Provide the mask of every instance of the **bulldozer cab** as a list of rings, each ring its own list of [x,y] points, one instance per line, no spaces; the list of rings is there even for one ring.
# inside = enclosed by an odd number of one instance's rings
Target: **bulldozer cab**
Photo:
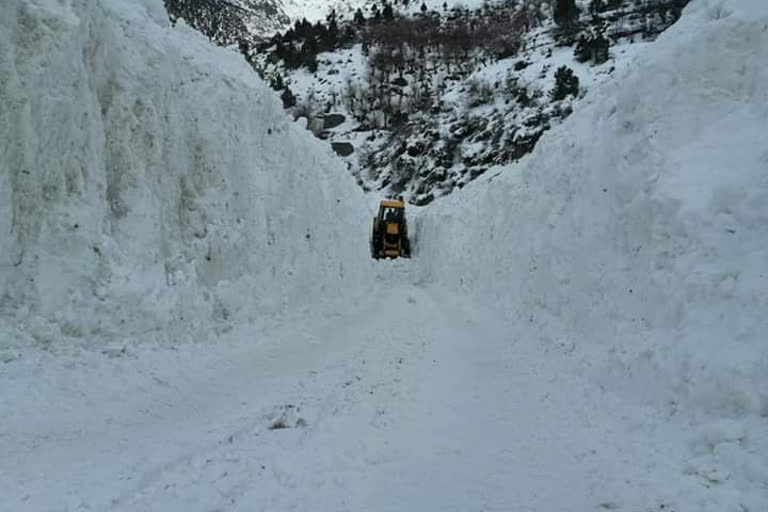
[[[403,216],[404,208],[395,207],[391,206],[381,206],[380,209],[379,218],[384,220],[384,222],[391,223],[400,222]]]
[[[407,222],[405,216],[405,204],[401,198],[389,198],[381,201],[378,214],[373,220],[373,224],[371,240],[371,256],[376,259],[387,258],[410,257],[410,242],[408,238]]]

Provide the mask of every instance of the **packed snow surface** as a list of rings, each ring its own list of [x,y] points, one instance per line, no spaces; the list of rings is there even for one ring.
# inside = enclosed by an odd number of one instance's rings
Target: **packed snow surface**
[[[402,510],[755,512],[768,509],[768,154],[768,6],[761,0],[693,0],[677,23],[543,139],[523,165],[477,180],[458,193],[410,214],[416,246],[413,260],[372,263],[366,254],[371,198],[364,198],[338,162],[299,125],[284,120],[278,100],[233,52],[214,48],[184,26],[170,27],[159,0],[11,0],[0,5],[0,437],[0,510],[66,510],[163,511]]]

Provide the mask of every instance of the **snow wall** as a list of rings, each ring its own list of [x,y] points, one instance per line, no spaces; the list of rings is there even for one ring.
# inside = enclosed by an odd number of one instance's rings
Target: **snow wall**
[[[277,98],[236,52],[213,47],[205,38],[181,24],[171,27],[161,0],[7,0],[0,8],[0,346],[62,339],[128,342],[138,339],[205,339],[211,328],[304,304],[324,305],[361,279],[366,252],[368,209],[353,179],[332,158],[328,148],[286,117]]]
[[[435,282],[469,293],[483,294],[515,319],[522,339],[556,346],[575,346],[584,359],[584,368],[607,389],[642,407],[651,406],[669,418],[686,411],[693,417],[753,420],[764,429],[768,411],[768,87],[768,4],[762,0],[695,0],[685,9],[682,19],[645,50],[632,68],[589,95],[570,119],[544,136],[529,160],[498,175],[482,179],[424,211],[418,226],[418,255]],[[745,492],[758,493],[759,485],[744,483]],[[757,427],[751,435],[765,437]]]

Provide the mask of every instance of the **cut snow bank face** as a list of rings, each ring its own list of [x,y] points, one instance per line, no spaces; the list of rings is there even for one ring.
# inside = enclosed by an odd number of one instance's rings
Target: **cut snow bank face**
[[[623,76],[590,94],[591,104],[546,136],[523,167],[477,182],[426,211],[419,223],[419,258],[427,262],[434,281],[490,296],[543,344],[575,341],[589,355],[586,360],[606,388],[640,404],[657,406],[671,416],[685,409],[694,414],[754,419],[764,429],[768,410],[768,135],[768,5],[763,0],[693,1],[679,22],[660,38]],[[759,495],[758,484],[743,486]]]
[[[353,179],[331,159],[329,151],[298,126],[288,123],[277,98],[235,53],[212,47],[205,39],[184,26],[171,27],[160,0],[98,1],[11,0],[0,5],[0,315],[7,323],[0,331],[0,346],[28,341],[48,342],[63,335],[76,339],[205,338],[207,327],[235,318],[250,318],[304,301],[324,303],[361,278],[361,262],[368,259],[365,243],[349,244],[346,239],[365,240],[367,210]]]

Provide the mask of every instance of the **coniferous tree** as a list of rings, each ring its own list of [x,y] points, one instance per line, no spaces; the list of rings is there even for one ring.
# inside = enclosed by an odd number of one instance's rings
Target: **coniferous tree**
[[[320,20],[313,25],[310,25],[309,33],[308,34],[308,38],[316,38],[320,42],[324,42],[327,34],[327,28]]]
[[[244,39],[243,41],[242,39],[238,41],[238,47],[239,51],[246,59],[246,60],[250,62],[249,48],[248,44]]]
[[[361,9],[359,7],[355,12],[353,20],[356,25],[360,26],[364,25],[366,20],[364,15]]]
[[[598,34],[596,38],[593,41],[593,47],[594,51],[593,58],[593,62],[596,64],[600,64],[608,60],[609,56],[609,48],[610,44],[609,40],[602,35],[603,34]]]
[[[344,45],[352,44],[355,39],[355,31],[352,25],[347,24],[344,30],[341,43]]]
[[[606,61],[609,56],[609,41],[601,34],[588,37],[581,35],[574,50],[574,56],[577,61],[583,63],[591,60],[595,64],[600,64]]]
[[[327,20],[328,24],[327,29],[324,34],[324,46],[327,50],[331,50],[335,49],[338,43],[339,33],[338,25],[336,19],[336,15],[335,10],[332,10],[330,14],[327,16]]]
[[[565,66],[561,66],[555,73],[555,86],[550,92],[550,96],[553,101],[557,101],[565,99],[568,95],[577,96],[579,91],[579,80],[578,78],[571,69]]]
[[[270,78],[270,85],[275,91],[281,90],[285,87],[284,82],[282,77],[279,73],[274,75]]]
[[[385,1],[384,6],[382,12],[382,16],[385,21],[389,21],[393,20],[394,16],[394,12],[391,4]]]
[[[590,44],[586,36],[582,34],[579,39],[574,49],[574,57],[577,62],[584,63],[590,60],[592,54],[591,51]]]
[[[290,108],[296,105],[296,97],[288,87],[285,87],[281,96],[284,108]]]
[[[589,6],[589,11],[593,18],[597,18],[599,13],[605,10],[605,5],[604,0],[591,0]]]
[[[420,9],[423,14],[425,14],[427,11],[427,7],[425,3],[423,2],[421,5]]]
[[[302,20],[296,20],[294,27],[294,32],[296,37],[300,39],[306,36],[305,27],[304,23],[303,22],[307,22],[305,18],[302,22]]]
[[[282,60],[285,57],[286,51],[284,43],[280,40],[278,40],[275,44],[275,49],[273,50],[273,54],[278,58]]]
[[[315,37],[309,35],[300,52],[299,57],[300,65],[307,67],[308,70],[313,73],[317,71],[318,65],[317,60],[318,46]]]
[[[579,12],[574,0],[556,0],[556,3],[554,11],[554,21],[561,27],[570,27],[577,20]]]

